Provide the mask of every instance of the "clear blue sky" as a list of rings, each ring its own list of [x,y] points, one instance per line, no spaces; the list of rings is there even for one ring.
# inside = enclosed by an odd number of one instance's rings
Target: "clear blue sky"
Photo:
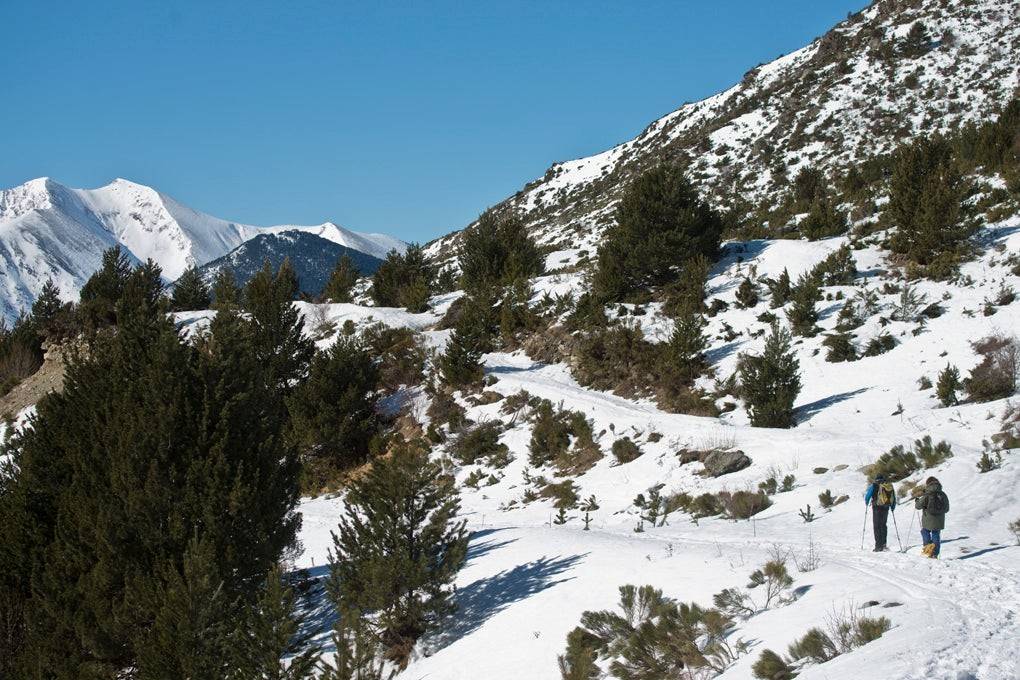
[[[118,176],[154,186],[190,206],[224,218],[257,224],[336,222],[358,230],[388,232],[405,239],[424,241],[464,225],[482,210],[543,173],[552,162],[592,154],[633,136],[658,116],[732,85],[751,67],[798,48],[865,3],[861,0],[735,0],[652,2],[298,2],[5,2],[0,27],[0,187],[47,175],[72,186],[96,187]]]

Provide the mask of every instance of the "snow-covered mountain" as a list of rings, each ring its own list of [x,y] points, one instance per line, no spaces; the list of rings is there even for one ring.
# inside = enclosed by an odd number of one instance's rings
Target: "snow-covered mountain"
[[[612,210],[623,188],[641,171],[664,160],[685,160],[696,183],[720,205],[728,207],[736,196],[753,204],[780,196],[800,169],[809,166],[824,171],[831,181],[854,162],[892,151],[902,140],[924,133],[956,131],[965,122],[987,120],[1014,96],[1020,83],[1020,4],[1013,0],[881,0],[852,15],[807,46],[748,71],[737,84],[705,100],[687,104],[648,125],[637,137],[593,156],[554,164],[541,176],[502,202],[521,211],[541,243],[592,247],[612,217]],[[456,232],[431,244],[428,253],[439,262],[451,258]],[[925,30],[921,39],[911,42],[907,35],[919,21]]]
[[[383,234],[358,233],[329,222],[320,225],[259,227],[220,219],[192,209],[152,188],[121,179],[96,189],[72,189],[48,178],[39,178],[10,189],[0,190],[0,317],[9,321],[31,304],[47,279],[53,277],[65,297],[72,300],[100,262],[102,251],[119,243],[135,261],[153,260],[161,266],[166,280],[173,281],[190,265],[202,265],[223,256],[255,236],[266,233],[307,232],[337,244],[382,259],[391,249],[404,250],[404,242]]]

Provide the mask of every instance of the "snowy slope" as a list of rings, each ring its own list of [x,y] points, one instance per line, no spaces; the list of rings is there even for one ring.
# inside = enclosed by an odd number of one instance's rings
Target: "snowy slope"
[[[805,47],[748,71],[736,85],[702,101],[687,104],[648,125],[637,137],[593,156],[557,163],[503,202],[522,212],[539,242],[564,246],[582,241],[591,243],[609,222],[620,193],[641,170],[663,161],[685,161],[699,187],[726,208],[734,194],[753,203],[778,196],[802,167],[812,165],[832,178],[855,161],[885,153],[914,135],[957,130],[964,122],[986,120],[1014,96],[1020,83],[1020,5],[1014,0],[878,0]],[[902,53],[903,38],[918,19],[926,25],[930,41],[920,55]],[[450,258],[456,233],[432,243],[428,253],[440,262]]]
[[[1020,517],[1020,451],[1005,452],[1001,468],[981,474],[975,466],[985,440],[998,430],[1009,401],[941,407],[931,390],[918,387],[922,375],[933,381],[948,362],[966,375],[980,360],[971,344],[993,332],[1020,329],[1020,300],[981,312],[1004,286],[1020,291],[1020,279],[1002,257],[1020,251],[1020,215],[986,227],[978,237],[985,249],[955,283],[919,282],[917,290],[946,309],[943,315],[923,325],[888,320],[899,294],[881,290],[897,278],[884,252],[872,245],[853,252],[859,274],[852,286],[826,286],[825,293],[853,298],[862,289],[877,292],[877,309],[855,333],[859,345],[884,329],[900,343],[886,354],[843,363],[825,362],[824,332],[833,329],[841,299],[820,303],[822,334],[796,342],[803,387],[797,401],[797,427],[784,431],[750,427],[743,406],[717,419],[665,413],[648,401],[628,399],[578,386],[566,365],[537,363],[520,352],[485,355],[486,374],[497,381],[489,389],[507,397],[522,389],[590,417],[605,458],[575,480],[582,498],[595,494],[600,505],[589,532],[583,531],[579,511],[571,510],[566,525],[553,524],[556,511],[548,498],[523,503],[531,424],[500,412],[501,401],[480,406],[462,400],[472,421],[502,421],[508,428],[501,438],[515,458],[502,471],[479,464],[453,468],[460,483],[477,471],[495,474],[496,483],[461,487],[464,514],[473,533],[468,563],[457,579],[459,611],[440,633],[424,641],[403,677],[448,680],[558,680],[557,658],[583,610],[616,608],[618,586],[652,584],[674,598],[710,606],[715,592],[747,584],[748,575],[777,552],[787,554],[797,596],[792,603],[740,620],[731,637],[749,642],[751,650],[716,677],[726,680],[751,679],[751,664],[766,647],[785,654],[787,645],[836,611],[864,607],[869,615],[889,617],[893,627],[882,638],[824,664],[804,666],[799,678],[871,677],[878,666],[886,679],[1005,680],[1020,678],[1016,641],[1020,636],[1020,549],[1006,524]],[[921,558],[918,522],[909,502],[902,504],[889,528],[893,552],[872,554],[870,519],[861,549],[866,478],[861,469],[896,444],[908,445],[924,435],[952,444],[953,458],[933,469],[917,471],[910,480],[938,475],[952,500],[941,561]],[[709,295],[732,303],[709,322],[710,360],[719,379],[732,373],[739,353],[760,350],[767,300],[746,311],[732,304],[738,283],[754,268],[760,276],[807,271],[845,241],[840,238],[813,242],[784,240],[729,243],[709,282]],[[773,505],[747,522],[674,513],[665,526],[639,532],[634,496],[662,483],[663,493],[753,489],[771,473],[796,475],[794,489],[772,496]],[[325,576],[332,531],[344,506],[341,498],[321,497],[302,502],[304,555],[296,563],[314,578]],[[715,479],[701,476],[699,463],[681,465],[676,452],[683,448],[710,448],[724,442],[748,453],[752,466]],[[535,279],[535,300],[546,291],[582,293],[584,277],[566,274]],[[645,452],[634,462],[618,465],[609,453],[612,442],[626,434]],[[654,312],[635,318],[650,339],[664,337],[669,321]],[[819,508],[818,495],[826,490],[850,499],[828,511]],[[321,314],[358,320],[354,306],[326,306]],[[797,569],[812,543],[821,561],[816,571]],[[428,344],[441,347],[450,333],[425,328]],[[410,411],[422,418],[427,397],[418,396]],[[388,316],[388,323],[405,323],[421,331],[421,321]],[[809,504],[817,519],[807,524],[798,513]],[[529,473],[559,480],[552,469],[531,469]],[[720,337],[727,326],[738,330],[733,340]],[[316,305],[302,305],[307,317],[316,315]],[[565,251],[549,255],[551,262],[571,255]]]
[[[222,256],[261,233],[305,232],[381,259],[392,249],[403,250],[407,244],[387,235],[354,232],[329,222],[320,225],[259,227],[224,220],[196,211],[149,187],[121,179],[96,189],[72,189],[43,177],[0,192],[0,318],[11,321],[21,309],[29,307],[48,278],[54,278],[66,299],[75,299],[81,286],[98,266],[102,251],[119,243],[136,262],[151,259],[161,265],[166,280],[173,281],[189,266],[204,264]]]

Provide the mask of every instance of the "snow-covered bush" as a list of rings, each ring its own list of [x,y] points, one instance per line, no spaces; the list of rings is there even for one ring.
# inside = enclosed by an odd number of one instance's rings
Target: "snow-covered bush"
[[[998,334],[987,337],[974,344],[974,348],[983,359],[980,364],[973,369],[964,384],[970,399],[977,402],[993,401],[1011,396],[1016,390],[1018,378],[1020,378],[1020,344],[1015,337]]]

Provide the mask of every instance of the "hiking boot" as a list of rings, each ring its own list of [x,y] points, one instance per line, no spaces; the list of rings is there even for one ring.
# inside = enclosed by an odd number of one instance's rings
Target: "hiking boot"
[[[884,550],[884,548],[882,547],[876,546],[873,550],[873,552],[880,552]]]

